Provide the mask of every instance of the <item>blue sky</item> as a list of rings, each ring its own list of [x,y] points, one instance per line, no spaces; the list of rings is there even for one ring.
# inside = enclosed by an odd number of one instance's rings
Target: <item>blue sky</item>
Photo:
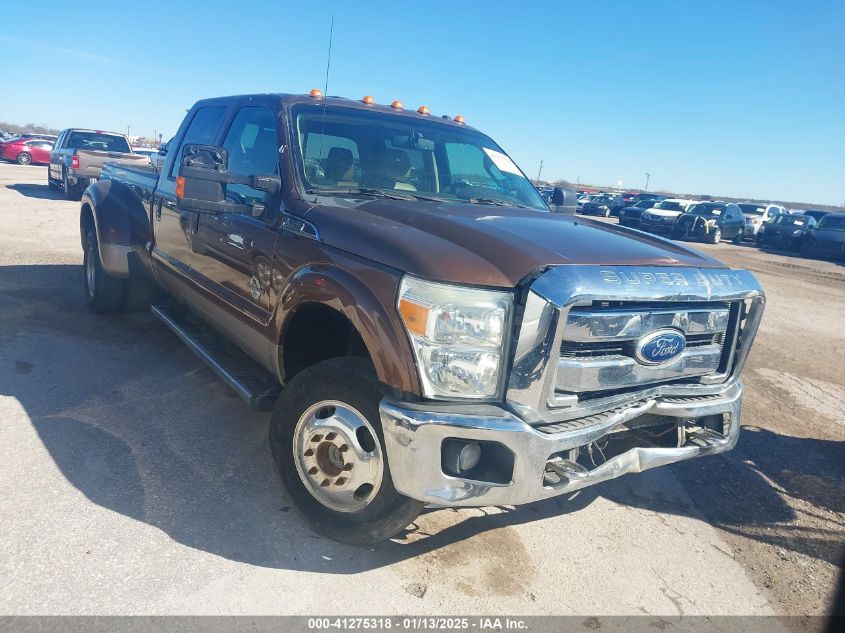
[[[202,97],[249,92],[302,92],[324,83],[329,22],[336,19],[329,93],[356,98],[372,93],[380,103],[400,97],[408,107],[426,103],[434,113],[465,114],[467,122],[494,137],[532,178],[544,160],[543,177],[642,187],[648,170],[652,189],[845,205],[845,2],[772,1],[540,2],[369,2],[195,1],[130,3],[89,1],[83,5],[65,2],[46,3],[4,2],[0,34],[0,121],[124,130],[130,124],[132,134],[174,133],[187,107]]]

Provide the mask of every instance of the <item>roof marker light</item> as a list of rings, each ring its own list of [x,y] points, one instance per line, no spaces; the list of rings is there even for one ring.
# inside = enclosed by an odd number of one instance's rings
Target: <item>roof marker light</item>
[[[465,124],[465,119],[463,115],[459,114],[455,116],[453,120],[457,123],[461,124]]]
[[[375,98],[369,95],[365,95],[361,100],[361,102],[367,105],[371,105],[375,104]]]
[[[391,105],[392,108],[400,110],[404,109],[404,105],[401,101],[397,99],[392,102]]]
[[[417,112],[420,114],[425,115],[429,115],[430,111],[428,107],[424,105],[423,105],[418,108]]]
[[[323,95],[322,91],[317,88],[314,88],[310,90],[309,95],[313,98],[321,98]]]

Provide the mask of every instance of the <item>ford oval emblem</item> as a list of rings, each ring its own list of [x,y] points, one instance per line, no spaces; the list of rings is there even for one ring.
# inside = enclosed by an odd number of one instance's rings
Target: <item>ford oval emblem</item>
[[[651,365],[666,363],[678,357],[686,347],[686,339],[683,333],[674,329],[662,329],[650,333],[639,339],[635,351],[635,355],[638,361],[644,364]]]

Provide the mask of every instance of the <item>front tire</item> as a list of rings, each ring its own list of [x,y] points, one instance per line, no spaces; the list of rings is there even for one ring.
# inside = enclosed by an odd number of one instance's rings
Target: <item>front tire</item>
[[[423,503],[398,494],[392,482],[379,415],[379,403],[383,394],[370,362],[361,358],[346,357],[322,361],[298,373],[284,389],[274,409],[270,426],[270,445],[278,475],[294,507],[316,531],[338,541],[355,544],[371,544],[391,538],[416,519],[423,507]]]
[[[57,184],[55,182],[50,175],[50,168],[48,164],[47,171],[47,183],[48,189],[52,191],[56,191],[58,188]]]
[[[122,309],[124,297],[124,280],[111,276],[103,270],[100,260],[96,235],[92,229],[86,236],[84,254],[84,284],[86,304],[89,310],[96,313],[118,312]]]
[[[26,152],[20,152],[16,158],[16,162],[20,165],[29,165],[32,163],[32,159],[31,155]]]
[[[732,238],[732,243],[736,245],[741,245],[744,237],[744,232],[745,231],[741,230]]]

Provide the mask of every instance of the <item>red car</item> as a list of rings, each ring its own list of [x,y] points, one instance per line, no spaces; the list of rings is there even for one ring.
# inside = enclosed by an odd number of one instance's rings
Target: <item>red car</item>
[[[49,164],[50,160],[50,153],[53,147],[53,143],[43,139],[34,139],[18,138],[6,142],[0,143],[0,158],[5,160],[14,161],[21,165],[38,164]]]

